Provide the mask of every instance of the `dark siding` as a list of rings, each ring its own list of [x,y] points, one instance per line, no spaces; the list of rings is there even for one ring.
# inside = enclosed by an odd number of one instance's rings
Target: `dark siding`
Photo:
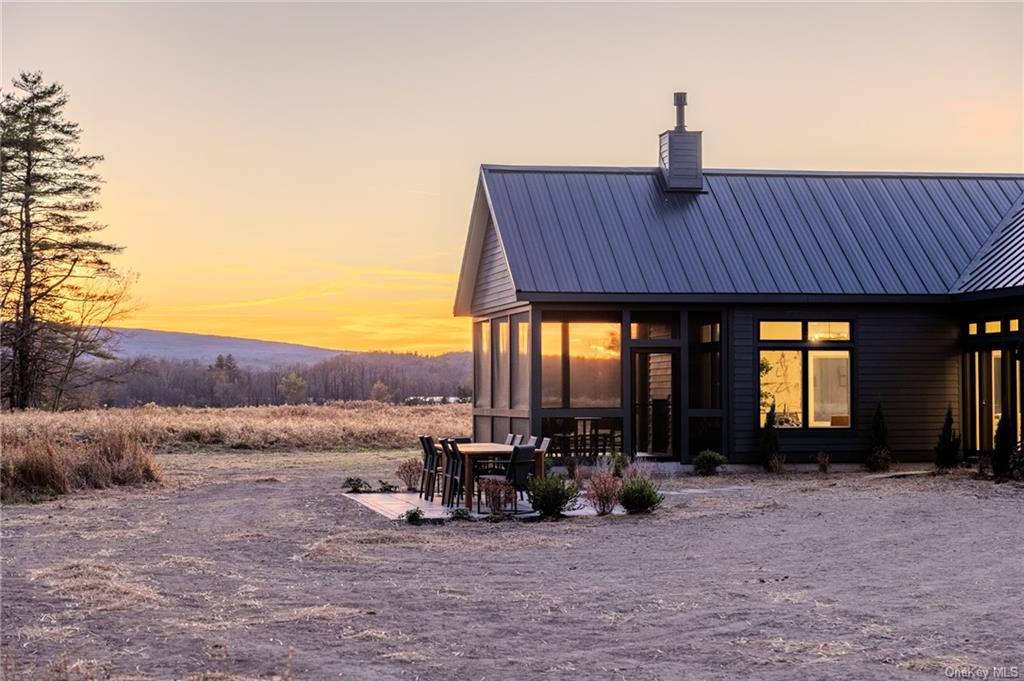
[[[473,315],[481,315],[516,304],[515,288],[493,224],[489,223],[485,237],[473,295],[472,310]]]
[[[870,441],[871,418],[880,401],[889,427],[891,448],[899,461],[929,460],[948,405],[954,409],[954,417],[959,424],[960,388],[960,357],[957,344],[957,328],[952,311],[943,306],[865,306],[833,307],[760,306],[734,309],[731,340],[734,380],[731,424],[735,449],[730,458],[738,462],[757,462],[758,429],[757,321],[761,318],[849,318],[854,322],[853,375],[853,428],[849,430],[780,430],[780,439],[789,463],[812,462],[819,451],[827,451],[835,462],[861,461]]]

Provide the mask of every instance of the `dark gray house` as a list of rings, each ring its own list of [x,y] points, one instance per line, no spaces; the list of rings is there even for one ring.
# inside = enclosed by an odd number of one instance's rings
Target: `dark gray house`
[[[991,449],[998,419],[1010,419],[1020,440],[1022,364],[1024,348],[1024,175],[709,170],[701,166],[701,133],[685,129],[685,95],[678,94],[676,127],[661,134],[658,168],[482,166],[455,301],[455,315],[472,316],[475,363],[474,430],[477,440],[501,439],[509,432],[550,435],[556,455],[584,455],[618,449],[639,456],[686,462],[701,449],[717,449],[736,462],[756,461],[758,430],[769,404],[776,402],[783,448],[790,462],[809,461],[824,450],[836,461],[859,461],[868,447],[872,413],[880,403],[887,418],[893,452],[903,461],[930,458],[949,404],[970,451]]]

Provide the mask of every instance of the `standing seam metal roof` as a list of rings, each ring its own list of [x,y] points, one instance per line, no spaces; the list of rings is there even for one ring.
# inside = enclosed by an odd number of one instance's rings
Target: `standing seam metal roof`
[[[746,294],[942,294],[1024,284],[1024,176],[705,170],[705,193],[665,192],[657,169],[482,166],[481,177],[517,292],[557,293]]]

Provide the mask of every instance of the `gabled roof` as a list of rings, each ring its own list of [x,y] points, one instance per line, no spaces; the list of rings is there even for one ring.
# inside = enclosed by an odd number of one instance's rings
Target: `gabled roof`
[[[705,192],[665,192],[657,169],[482,166],[455,314],[469,314],[485,228],[493,222],[519,300],[553,298],[552,294],[599,299],[620,294],[667,294],[680,296],[759,295],[836,296],[947,295],[960,289],[1009,281],[1024,282],[1021,253],[1024,217],[1011,210],[1024,200],[1024,175],[911,174],[736,170],[704,170]],[[974,263],[982,271],[991,263],[1002,263],[1003,276],[962,280]]]
[[[954,293],[975,293],[1000,289],[1024,289],[1024,195],[1022,195],[1004,218],[962,276],[954,288]]]

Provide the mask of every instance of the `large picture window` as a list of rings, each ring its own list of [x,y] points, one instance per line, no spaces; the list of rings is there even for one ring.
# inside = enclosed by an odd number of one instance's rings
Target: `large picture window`
[[[478,407],[489,407],[491,394],[491,338],[489,321],[482,321],[474,324],[474,354],[475,358],[474,375],[475,379],[474,388],[474,405]]]
[[[509,322],[507,318],[493,319],[491,323],[492,341],[492,408],[505,408],[509,407],[510,389],[509,375],[510,371],[509,342]]]
[[[851,426],[851,327],[849,321],[761,321],[759,327],[759,373],[760,377],[759,410],[761,424],[773,403],[776,409],[776,425],[781,428],[847,428]]]
[[[550,408],[615,408],[621,406],[621,323],[616,321],[546,321],[542,322],[542,406]]]
[[[511,317],[511,326],[510,337],[512,346],[511,351],[511,407],[515,409],[525,409],[529,407],[530,357],[530,331],[528,315],[523,314]]]

